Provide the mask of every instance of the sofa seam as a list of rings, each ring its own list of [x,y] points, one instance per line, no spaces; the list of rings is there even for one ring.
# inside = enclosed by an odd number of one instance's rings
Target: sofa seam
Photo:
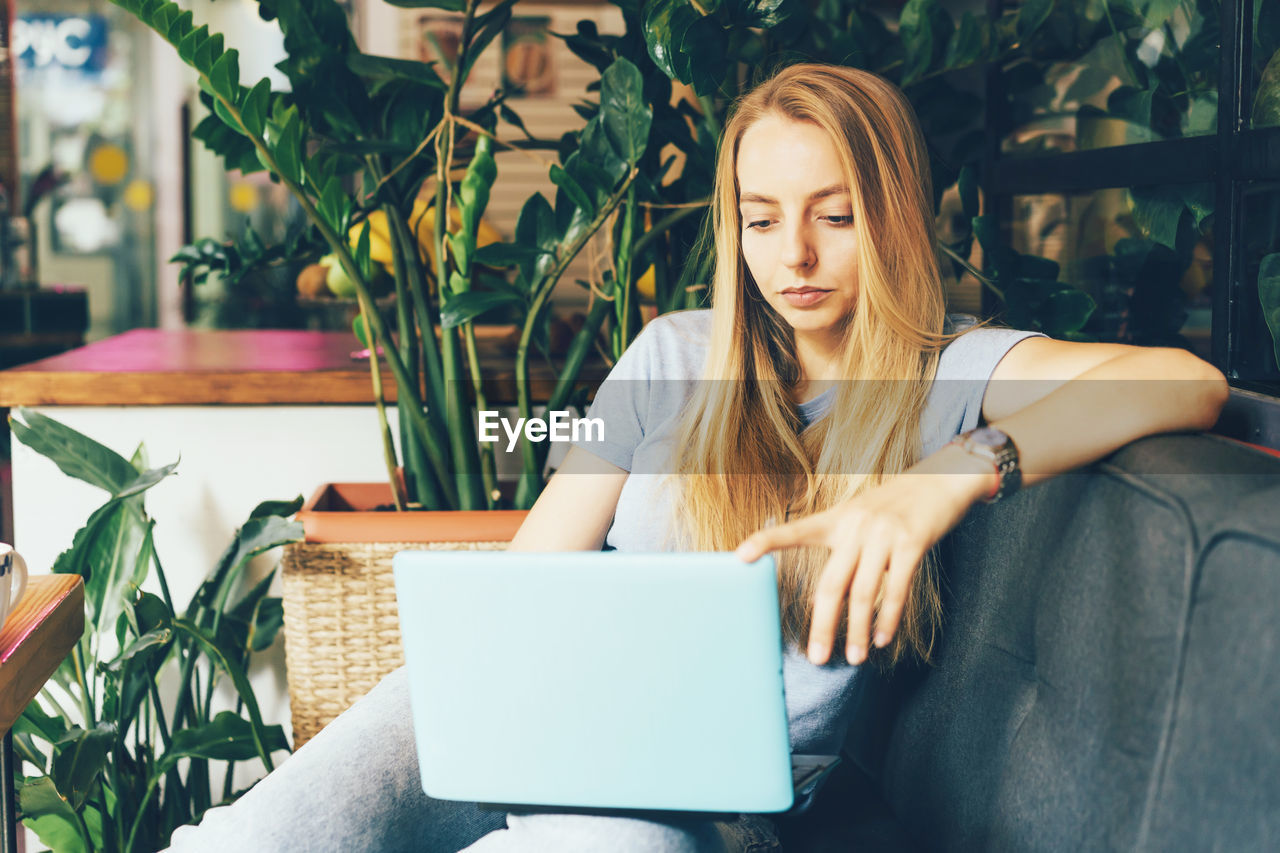
[[[1159,500],[1182,516],[1190,536],[1190,541],[1185,549],[1183,565],[1182,613],[1177,625],[1176,648],[1171,664],[1169,701],[1160,727],[1151,774],[1135,845],[1136,851],[1148,847],[1159,792],[1163,784],[1182,685],[1189,637],[1189,626],[1202,556],[1207,547],[1200,544],[1201,532],[1186,502],[1173,493],[1158,488],[1144,479],[1108,462],[1098,462],[1096,468],[1132,488]]]

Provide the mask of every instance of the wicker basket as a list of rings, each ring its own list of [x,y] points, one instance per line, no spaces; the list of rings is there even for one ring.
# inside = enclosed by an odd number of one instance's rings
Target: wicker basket
[[[524,511],[377,512],[372,509],[390,501],[390,489],[386,483],[328,483],[319,488],[297,515],[305,530],[305,541],[284,547],[282,575],[287,674],[296,749],[403,663],[392,561],[401,550],[504,550],[526,515]]]
[[[469,542],[294,544],[285,547],[282,578],[287,671],[295,750],[404,662],[396,604],[392,560],[396,553],[406,549],[429,550],[505,550],[507,541]]]

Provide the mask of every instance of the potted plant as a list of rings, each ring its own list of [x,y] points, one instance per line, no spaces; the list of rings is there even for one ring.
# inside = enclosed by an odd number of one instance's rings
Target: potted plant
[[[14,749],[21,758],[15,777],[18,804],[24,824],[54,851],[132,851],[165,848],[175,827],[198,819],[206,809],[238,798],[233,769],[237,762],[260,764],[265,773],[286,756],[290,747],[281,726],[264,721],[248,674],[253,658],[273,645],[281,623],[281,599],[268,594],[274,570],[258,583],[248,583],[245,574],[250,558],[301,537],[301,525],[288,519],[302,501],[265,501],[252,511],[185,608],[174,601],[154,541],[155,520],[145,511],[146,492],[173,474],[179,463],[152,468],[141,445],[129,459],[58,422],[31,410],[18,410],[10,421],[14,437],[54,463],[67,475],[103,490],[108,495],[52,566],[52,572],[80,574],[85,580],[85,632],[55,675],[13,726]],[[228,683],[235,693],[235,710],[219,708],[216,683]]]
[[[291,92],[272,92],[268,80],[240,82],[237,52],[175,4],[164,0],[114,0],[164,37],[197,73],[203,100],[212,112],[193,132],[234,170],[266,170],[289,190],[361,306],[356,330],[366,343],[388,477],[382,486],[329,486],[300,514],[308,540],[286,550],[284,578],[288,661],[297,733],[304,738],[314,729],[304,720],[334,715],[309,711],[306,695],[337,696],[334,714],[398,660],[398,644],[390,643],[390,662],[373,661],[364,676],[309,657],[333,607],[341,606],[340,631],[361,620],[350,602],[368,599],[374,633],[392,592],[389,557],[408,542],[427,547],[503,547],[540,491],[547,447],[523,443],[521,475],[513,490],[499,488],[492,444],[477,442],[476,412],[489,409],[478,355],[476,321],[499,308],[516,316],[519,334],[511,365],[521,417],[535,415],[529,367],[549,338],[551,294],[571,262],[600,229],[609,229],[616,249],[580,329],[571,340],[545,404],[549,410],[564,409],[576,393],[581,368],[606,327],[612,353],[618,355],[640,326],[631,260],[634,247],[686,218],[668,218],[642,234],[638,202],[654,190],[640,175],[654,117],[641,73],[626,56],[611,57],[601,74],[599,103],[581,107],[585,126],[559,141],[505,140],[496,133],[500,119],[520,131],[523,125],[498,92],[479,108],[463,112],[459,96],[477,57],[508,24],[514,0],[502,0],[481,13],[479,0],[390,0],[394,6],[433,6],[461,13],[462,36],[450,67],[361,53],[337,3],[261,0],[260,13],[283,29],[287,58],[279,66],[290,79]],[[557,190],[553,204],[537,193],[524,204],[512,243],[479,240],[482,220],[496,176],[495,147],[559,151],[547,171]],[[379,257],[390,262],[396,306],[393,326],[373,308]],[[327,543],[327,509],[360,519]],[[393,438],[383,368],[392,378],[399,424],[399,450]],[[371,646],[357,637],[339,659],[356,662]],[[428,513],[376,512],[379,505]],[[312,671],[324,684],[309,685]]]

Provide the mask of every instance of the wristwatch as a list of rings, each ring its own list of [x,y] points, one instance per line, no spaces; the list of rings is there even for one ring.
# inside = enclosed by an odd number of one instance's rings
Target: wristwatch
[[[1010,437],[1001,430],[988,426],[974,429],[956,436],[949,444],[957,445],[966,452],[975,457],[992,463],[998,476],[998,484],[992,493],[980,499],[986,503],[993,503],[1011,495],[1019,489],[1022,479],[1017,448]]]

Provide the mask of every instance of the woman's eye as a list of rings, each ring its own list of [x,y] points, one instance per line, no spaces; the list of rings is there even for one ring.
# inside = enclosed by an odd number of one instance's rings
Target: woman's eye
[[[762,229],[767,228],[770,223],[768,220],[756,220],[752,221],[749,221],[746,226],[747,229]]]
[[[851,224],[853,219],[852,215],[844,215],[840,216],[826,216],[822,218],[834,225],[842,226]]]

